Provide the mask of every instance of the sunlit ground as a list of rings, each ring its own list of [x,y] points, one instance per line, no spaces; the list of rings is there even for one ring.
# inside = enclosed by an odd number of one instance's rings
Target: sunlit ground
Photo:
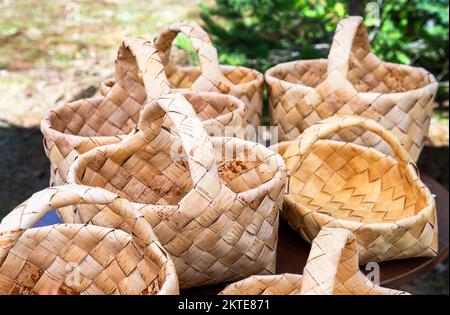
[[[154,34],[172,22],[182,19],[197,19],[197,0],[185,0],[129,1],[119,0],[97,1],[83,1],[79,4],[68,1],[29,0],[13,1],[0,0],[0,96],[0,118],[22,125],[31,126],[39,122],[44,111],[58,100],[68,95],[84,85],[95,83],[113,73],[113,62],[119,45],[125,36]]]

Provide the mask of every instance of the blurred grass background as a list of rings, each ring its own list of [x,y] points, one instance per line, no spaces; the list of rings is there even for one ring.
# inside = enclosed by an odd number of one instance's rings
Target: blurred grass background
[[[348,0],[344,1],[322,0],[165,0],[140,1],[120,0],[79,1],[46,0],[0,0],[0,184],[0,217],[38,190],[48,186],[48,162],[43,150],[39,124],[46,110],[57,104],[94,95],[101,81],[113,75],[115,55],[124,36],[151,35],[172,22],[182,19],[196,20],[208,30],[219,52],[221,63],[249,66],[262,71],[280,62],[294,60],[326,57],[335,27],[340,18],[348,14],[364,16],[374,49],[384,60],[421,66],[431,71],[441,81],[430,133],[430,140],[419,162],[422,171],[435,177],[448,188],[448,0]],[[414,293],[448,293],[448,260],[432,272],[404,288]],[[177,38],[177,46],[186,50],[192,62],[197,63],[188,39],[182,36]]]

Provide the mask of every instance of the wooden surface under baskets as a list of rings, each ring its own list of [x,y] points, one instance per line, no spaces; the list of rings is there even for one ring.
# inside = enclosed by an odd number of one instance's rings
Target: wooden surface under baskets
[[[174,264],[160,244],[149,225],[129,202],[106,190],[75,185],[67,185],[59,187],[48,188],[35,194],[7,215],[0,224],[0,294],[179,294],[178,283]],[[108,205],[111,210],[123,219],[123,227],[126,231],[91,225],[73,224],[60,224],[35,228],[31,228],[46,212],[53,208],[82,203]]]
[[[370,118],[378,122],[397,136],[409,152],[413,160],[417,161],[427,136],[435,97],[438,85],[433,75],[423,69],[384,62],[371,52],[367,32],[360,17],[348,17],[338,24],[328,59],[296,61],[280,64],[268,70],[265,75],[269,93],[271,125],[279,126],[279,141],[295,140],[307,127],[321,120],[334,115],[355,115]],[[338,133],[335,138],[346,141],[373,147],[385,153],[390,153],[389,148],[379,138],[357,128]]]
[[[374,284],[359,270],[358,255],[358,248],[353,234],[349,230],[333,228],[324,228],[313,241],[310,253],[302,275],[292,274],[285,274],[269,276],[253,276],[227,286],[220,294],[225,295],[389,295],[408,294],[405,292],[383,288]]]
[[[275,264],[279,211],[283,198],[286,175],[283,160],[279,155],[261,145],[236,138],[208,137],[190,104],[181,94],[171,94],[160,98],[157,103],[146,106],[141,115],[137,131],[118,144],[96,148],[80,156],[73,164],[68,181],[106,188],[135,203],[150,223],[159,239],[175,261],[181,287],[185,288],[240,279],[253,274],[269,274],[275,272]],[[79,206],[69,222],[91,223],[117,227],[122,221],[106,207]],[[177,135],[169,133],[160,126],[167,114],[177,130]],[[177,144],[181,142],[182,150]]]
[[[438,236],[435,201],[428,189],[419,178],[415,164],[411,160],[408,154],[394,135],[373,120],[351,116],[336,116],[324,120],[308,128],[297,140],[280,144],[271,148],[277,151],[284,157],[288,170],[289,182],[282,215],[299,234],[310,243],[323,227],[344,227],[353,232],[360,247],[360,262],[365,263],[373,261],[378,262],[389,260],[436,255]],[[357,126],[377,134],[392,148],[397,160],[374,149],[350,143],[325,139],[346,128],[352,128]]]

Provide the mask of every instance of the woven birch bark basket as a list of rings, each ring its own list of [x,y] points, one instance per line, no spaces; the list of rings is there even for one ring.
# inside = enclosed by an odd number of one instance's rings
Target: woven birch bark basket
[[[161,61],[153,46],[146,40],[142,38],[135,38],[125,40],[119,50],[116,66],[117,81],[109,91],[106,96],[81,100],[56,107],[48,112],[41,124],[41,129],[44,136],[44,147],[50,162],[51,173],[50,186],[66,184],[67,180],[67,172],[72,163],[79,155],[97,146],[116,143],[136,127],[140,110],[143,104],[169,92],[170,90]],[[246,138],[246,106],[242,101],[230,95],[222,95],[210,92],[195,92],[183,91],[183,95],[189,100],[198,114],[208,132],[213,136],[225,135]],[[65,221],[72,216],[73,207],[59,209],[58,214]],[[170,128],[170,121],[165,121],[164,126]]]
[[[182,288],[219,283],[241,279],[254,274],[272,274],[275,270],[279,215],[282,203],[286,178],[286,169],[281,156],[259,144],[236,138],[209,137],[188,101],[180,93],[160,97],[157,102],[144,107],[137,130],[128,136],[120,143],[96,148],[81,155],[73,164],[69,173],[69,181],[107,189],[133,202],[151,225],[159,239],[174,260]],[[103,226],[115,226],[122,221],[106,207],[81,206],[73,213],[72,222],[99,224]],[[161,123],[167,114],[177,131],[176,135],[161,128]]]
[[[310,253],[302,275],[294,274],[284,274],[268,276],[253,276],[227,286],[219,295],[404,295],[409,293],[381,287],[373,283],[359,270],[358,255],[358,248],[353,234],[348,230],[336,228],[323,228],[313,241]]]
[[[0,225],[0,294],[64,294],[68,295],[89,294],[145,294],[179,294],[178,282],[174,264],[155,236],[149,224],[129,202],[104,189],[73,185],[65,185],[40,191],[16,208],[3,219]],[[76,224],[63,224],[34,228],[35,223],[49,210],[75,204],[94,204],[106,206],[122,219],[128,233],[120,229],[105,228],[100,226]]]
[[[263,95],[262,97],[264,78],[262,74],[255,70],[239,66],[234,66],[220,65],[217,52],[210,39],[208,34],[199,26],[194,22],[181,21],[173,24],[164,30],[154,39],[154,43],[160,54],[165,67],[165,71],[174,92],[179,89],[188,89],[196,91],[209,91],[227,94],[235,96],[244,102],[248,109],[247,119],[248,123],[256,128],[261,125]],[[190,40],[199,58],[200,67],[179,67],[170,61],[171,50],[172,44],[175,38],[179,33],[185,34]],[[106,94],[115,81],[110,79],[103,83],[100,89],[102,94]]]
[[[384,62],[371,52],[368,36],[361,17],[348,17],[338,24],[327,60],[303,60],[280,64],[268,70],[265,75],[269,93],[271,125],[278,126],[280,141],[294,140],[308,127],[321,120],[336,115],[355,115],[370,118],[378,122],[398,137],[409,152],[413,161],[417,161],[428,134],[433,105],[438,85],[432,74],[421,68]],[[374,147],[383,152],[390,153],[389,149],[380,139],[357,128],[337,134],[335,138],[348,142],[352,142],[370,147]]]
[[[364,263],[416,257],[430,257],[436,255],[438,246],[438,230],[435,201],[429,190],[420,179],[417,168],[406,150],[395,135],[376,122],[366,118],[351,116],[334,116],[311,126],[295,141],[284,142],[271,148],[284,157],[288,171],[289,180],[282,216],[306,241],[311,242],[323,227],[347,228],[354,233],[359,246],[360,263]],[[343,129],[359,127],[374,133],[379,136],[392,148],[395,158],[374,149],[355,144],[327,139]]]

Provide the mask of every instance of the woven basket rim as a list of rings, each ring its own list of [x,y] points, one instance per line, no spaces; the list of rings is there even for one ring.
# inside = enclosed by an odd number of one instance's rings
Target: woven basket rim
[[[364,223],[356,221],[337,218],[333,216],[307,208],[306,207],[295,202],[289,194],[285,194],[284,201],[290,206],[298,212],[298,208],[301,207],[306,209],[316,216],[331,219],[336,222],[343,226],[353,226],[355,230],[363,226],[368,227],[379,227],[377,228],[389,227],[393,224],[400,226],[404,223],[411,220],[413,218],[418,218],[423,215],[432,215],[433,210],[434,206],[434,202],[430,195],[426,194],[427,201],[427,205],[413,216],[405,217],[401,219],[395,221],[387,222],[382,222]]]
[[[233,85],[238,86],[243,86],[256,83],[260,84],[264,82],[264,74],[255,69],[243,66],[239,66],[229,65],[220,64],[219,67],[224,70],[228,70],[241,69],[245,71],[253,73],[255,75],[255,79],[242,83],[233,84]],[[177,70],[189,73],[194,71],[200,69],[200,66],[179,66],[178,65]]]
[[[75,105],[79,107],[82,102],[90,100],[97,102],[101,101],[104,98],[101,96],[93,96],[95,97],[85,98],[71,102],[60,104],[52,108],[46,112],[42,120],[40,125],[41,131],[45,137],[55,137],[62,136],[67,137],[74,140],[93,139],[111,139],[109,140],[117,139],[121,136],[126,136],[127,134],[125,133],[114,136],[84,136],[67,133],[58,130],[53,127],[52,123],[53,119],[53,115],[57,115],[57,112],[61,110],[66,106],[70,104]]]
[[[157,295],[165,294],[171,290],[172,282],[178,283],[176,276],[176,274],[171,272],[167,273],[165,264],[171,264],[174,270],[173,262],[171,260],[163,261],[156,259],[150,254],[146,254],[145,259],[150,261],[158,270],[158,279],[162,271],[164,278],[161,286],[156,294]],[[120,229],[100,226],[99,225],[89,224],[89,228],[91,232],[98,232],[99,234],[114,233],[114,241],[119,243],[124,241],[137,245],[138,243],[132,234]],[[69,233],[86,226],[86,224],[76,223],[62,223],[39,227],[34,227],[26,230],[24,233],[28,233],[35,234],[39,231],[49,231],[53,229],[68,230]],[[169,255],[162,249],[162,245],[151,246],[151,251],[156,251],[160,254],[167,256]],[[92,234],[87,234],[88,239],[98,241],[98,239]],[[144,253],[148,251],[148,249],[143,249]],[[16,242],[24,235],[22,234]]]
[[[255,79],[246,82],[235,84],[233,85],[241,87],[245,89],[248,86],[254,85],[261,86],[264,82],[264,74],[255,69],[242,66],[224,65],[220,64],[220,68],[226,70],[233,70],[237,68],[242,69],[245,71],[253,73],[255,75]],[[113,76],[102,81],[100,85],[99,90],[104,90],[103,93],[106,94],[109,89],[114,85],[115,81],[115,77]],[[189,73],[198,70],[200,66],[178,66],[177,69],[184,72]],[[229,93],[225,95],[230,95]]]
[[[294,83],[281,79],[275,75],[275,72],[278,71],[285,73],[291,70],[283,69],[289,67],[299,64],[308,64],[316,62],[324,62],[328,63],[328,59],[324,58],[320,58],[318,59],[303,59],[291,61],[280,63],[268,69],[264,74],[265,81],[267,82],[268,86],[271,86],[272,84],[279,83],[284,85],[290,89],[301,89],[309,91],[315,91],[315,87],[300,83]],[[412,92],[418,92],[422,90],[426,89],[432,86],[439,85],[434,75],[422,67],[417,67],[408,65],[400,64],[396,64],[391,62],[387,62],[383,61],[384,64],[389,65],[396,65],[394,66],[405,68],[409,71],[420,71],[423,76],[428,79],[428,83],[421,87],[415,89],[411,89],[401,92],[390,92],[386,93],[374,92],[357,92],[361,95],[377,94],[394,96]]]
[[[53,115],[58,116],[58,112],[67,106],[71,105],[74,107],[78,107],[87,101],[91,101],[94,103],[99,103],[104,100],[104,96],[95,96],[93,97],[80,99],[75,101],[61,104],[58,105],[46,112],[45,116],[41,122],[41,131],[46,138],[51,136],[55,137],[62,136],[67,137],[74,140],[93,139],[110,140],[117,139],[122,136],[123,137],[127,135],[127,133],[122,133],[115,136],[95,135],[97,136],[85,136],[64,132],[54,128],[52,123],[54,120]],[[231,94],[224,94],[207,91],[195,91],[188,90],[178,92],[184,95],[188,94],[193,95],[205,96],[205,98],[212,97],[210,99],[219,98],[225,102],[227,98],[233,107],[229,113],[222,114],[223,116],[232,114],[239,111],[246,113],[247,107],[242,100]],[[214,122],[216,118],[210,118],[202,121],[205,125],[209,122]],[[101,84],[111,84],[113,79],[108,79]]]
[[[295,211],[299,211],[298,208],[301,207],[306,209],[315,215],[326,218],[333,218],[336,222],[340,222],[344,225],[352,225],[356,228],[364,226],[379,226],[377,227],[388,226],[394,224],[401,225],[405,220],[409,220],[412,218],[417,218],[424,214],[431,216],[434,208],[435,208],[435,201],[429,189],[417,175],[417,179],[411,185],[416,185],[425,198],[426,205],[419,211],[413,215],[389,222],[376,222],[370,223],[344,219],[334,217],[334,216],[326,214],[322,212],[310,209],[305,206],[301,205],[294,201],[290,194],[285,194],[285,201],[288,205],[293,207]],[[290,141],[284,141],[269,147],[272,150],[279,153],[278,148],[284,148],[296,141],[292,140]],[[395,158],[377,150],[374,150],[380,157],[390,159],[395,163],[398,162]],[[364,147],[362,145],[351,143],[346,144],[356,147]],[[334,140],[327,139],[321,141],[334,142],[343,142]],[[412,171],[408,168],[404,168],[406,172],[410,173]]]
[[[32,234],[32,238],[40,231],[51,231],[56,228],[62,231],[67,231],[69,235],[77,234],[79,230],[88,228],[91,233],[87,233],[87,238],[97,244],[100,240],[98,236],[113,233],[115,237],[106,239],[107,242],[119,243],[124,249],[129,242],[142,248],[143,255],[142,259],[152,263],[158,270],[158,277],[163,276],[162,282],[158,294],[172,291],[174,283],[178,288],[178,282],[174,264],[170,256],[154,233],[152,228],[139,212],[129,201],[106,189],[77,185],[63,185],[61,186],[49,187],[36,192],[23,202],[18,205],[6,216],[0,221],[0,234],[6,242],[6,247],[0,248],[0,266],[4,262],[15,246],[20,243],[22,238],[28,239],[26,232]],[[114,213],[120,217],[125,222],[131,223],[130,230],[125,230],[121,227],[99,225],[95,224],[69,223],[52,224],[38,227],[33,226],[50,210],[76,204],[86,204],[109,205]],[[59,239],[66,244],[60,249],[64,249],[71,237]],[[45,237],[37,241],[38,245],[47,238],[47,233],[41,234]],[[82,243],[86,241],[83,237],[77,239]],[[28,257],[21,257],[22,260],[28,261]],[[49,266],[39,268],[47,270]],[[60,255],[58,248],[56,256]],[[91,253],[90,249],[87,253]]]
[[[275,188],[280,180],[286,172],[286,167],[283,159],[280,154],[271,150],[263,145],[249,141],[234,137],[210,137],[211,141],[213,145],[227,146],[244,145],[246,149],[253,149],[256,145],[262,154],[256,154],[259,156],[264,156],[260,159],[270,160],[274,161],[277,167],[271,179],[260,185],[242,192],[236,192],[231,188],[224,184],[222,184],[235,194],[245,198],[246,195],[252,196],[255,190],[265,194]],[[73,184],[84,185],[90,187],[94,187],[82,183],[79,178],[78,174],[83,172],[91,160],[100,152],[103,154],[113,152],[115,152],[121,143],[120,142],[112,144],[106,145],[96,147],[80,155],[74,163],[70,167],[68,178],[68,183]],[[157,208],[166,208],[169,206],[176,206],[176,204],[172,205],[153,205]],[[146,205],[142,203],[130,200],[131,204],[142,205]],[[185,196],[177,202],[180,203],[187,196]],[[100,187],[98,187],[104,189],[106,188]]]
[[[220,64],[220,68],[224,70],[233,70],[238,68],[243,70],[249,72],[253,73],[255,75],[255,79],[243,83],[233,84],[236,86],[244,87],[255,84],[259,86],[264,83],[264,74],[255,69],[242,66],[224,65]],[[113,86],[115,82],[114,76],[108,78],[101,82],[99,89],[105,89],[104,94]],[[188,73],[198,70],[200,66],[181,66],[176,68],[179,70]]]

